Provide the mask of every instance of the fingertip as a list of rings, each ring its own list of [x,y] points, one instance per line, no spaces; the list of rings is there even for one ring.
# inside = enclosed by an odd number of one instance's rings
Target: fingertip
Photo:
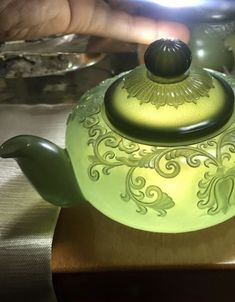
[[[141,23],[139,23],[139,29],[138,42],[142,44],[149,44],[158,39],[164,38],[179,39],[186,43],[189,41],[190,37],[190,32],[188,28],[184,25],[179,23],[161,21],[157,21],[141,20]]]
[[[188,28],[184,25],[179,23],[169,22],[163,22],[159,21],[158,24],[158,26],[157,39],[162,38],[170,38],[179,39],[186,43],[189,41],[190,37],[190,32]]]

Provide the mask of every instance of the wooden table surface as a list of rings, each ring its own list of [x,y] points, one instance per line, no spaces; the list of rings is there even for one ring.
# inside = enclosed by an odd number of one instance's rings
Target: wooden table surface
[[[153,233],[136,230],[117,223],[104,216],[87,203],[73,209],[62,209],[55,233],[53,245],[52,268],[54,285],[59,301],[95,301],[99,299],[103,301],[133,301],[155,301],[157,296],[164,296],[164,301],[171,301],[176,298],[180,301],[228,301],[233,300],[233,285],[235,281],[235,218],[211,228],[195,232],[178,234],[167,234]]]

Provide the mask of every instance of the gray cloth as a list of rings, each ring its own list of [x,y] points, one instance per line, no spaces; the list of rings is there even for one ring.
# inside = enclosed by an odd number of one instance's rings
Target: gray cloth
[[[31,186],[21,172],[15,161],[8,159],[0,159],[0,301],[48,302],[56,300],[52,285],[51,260],[51,251],[53,235],[60,209],[45,202]],[[54,106],[42,105],[33,106],[19,105],[0,105],[0,144],[5,140],[13,136],[20,134],[32,134],[42,136],[57,143],[63,147],[64,143],[66,119],[73,105],[58,105]]]

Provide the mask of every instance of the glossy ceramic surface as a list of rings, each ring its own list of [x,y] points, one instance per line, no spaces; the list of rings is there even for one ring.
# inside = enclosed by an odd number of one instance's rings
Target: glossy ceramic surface
[[[106,81],[83,96],[75,110],[69,118],[66,137],[68,151],[71,157],[76,176],[85,196],[96,208],[109,217],[119,222],[138,229],[156,232],[168,232],[172,233],[192,231],[209,227],[225,221],[235,215],[235,198],[234,194],[235,170],[234,164],[235,156],[235,121],[233,115],[221,133],[208,139],[202,140],[195,144],[188,144],[180,146],[161,147],[142,144],[124,138],[117,133],[111,130],[105,121],[103,106],[104,95],[107,89],[117,78]],[[235,87],[235,80],[213,71],[212,75],[219,76],[228,81]]]

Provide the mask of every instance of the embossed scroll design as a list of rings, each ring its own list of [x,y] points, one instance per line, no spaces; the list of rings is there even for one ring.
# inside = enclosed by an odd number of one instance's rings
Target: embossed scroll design
[[[93,106],[92,113],[80,121],[88,131],[89,139],[88,144],[92,146],[93,150],[93,155],[88,156],[91,163],[89,167],[88,172],[90,179],[94,181],[98,181],[102,172],[105,175],[109,175],[112,169],[123,166],[128,167],[128,172],[125,181],[125,191],[121,195],[122,200],[127,202],[132,201],[136,204],[138,213],[145,214],[151,209],[157,212],[158,216],[164,217],[167,213],[167,210],[171,209],[175,204],[171,197],[165,193],[156,185],[148,185],[146,179],[136,173],[136,168],[149,168],[154,169],[154,166],[151,166],[151,157],[156,155],[158,152],[153,151],[149,153],[145,149],[141,149],[140,145],[123,138],[115,133],[102,126],[99,119],[100,107]],[[117,156],[115,150],[119,152]],[[99,167],[103,167],[100,170]]]
[[[162,84],[151,80],[147,74],[146,69],[142,66],[138,66],[134,71],[127,74],[125,78],[124,85],[123,87],[128,91],[128,97],[132,97],[136,98],[141,102],[139,104],[150,103],[156,107],[156,109],[166,105],[172,106],[176,108],[185,103],[197,103],[197,101],[200,97],[209,96],[209,90],[214,87],[213,85],[211,76],[204,70],[192,67],[190,71],[190,75],[183,80],[175,83],[167,84]]]
[[[214,215],[220,212],[226,213],[231,205],[235,205],[235,167],[232,168],[233,162],[231,156],[235,151],[235,122],[221,134],[213,139],[208,140],[198,144],[187,146],[180,146],[167,148],[161,147],[152,147],[147,149],[144,145],[135,143],[123,138],[106,127],[101,125],[100,120],[100,106],[93,106],[92,112],[81,120],[82,124],[88,131],[89,139],[88,144],[92,146],[94,154],[89,157],[91,164],[89,167],[89,177],[94,181],[98,181],[101,173],[108,176],[112,170],[121,166],[126,166],[128,170],[125,181],[125,193],[121,194],[121,198],[125,201],[134,201],[137,207],[137,213],[146,214],[150,208],[157,212],[159,216],[165,216],[168,210],[174,207],[175,203],[170,196],[155,185],[148,185],[146,179],[138,174],[137,169],[138,168],[155,170],[160,176],[167,179],[176,177],[180,173],[182,164],[186,164],[192,168],[197,168],[203,165],[208,171],[204,173],[203,178],[198,184],[198,191],[197,193],[198,201],[197,205],[199,209],[207,209],[208,215]]]

